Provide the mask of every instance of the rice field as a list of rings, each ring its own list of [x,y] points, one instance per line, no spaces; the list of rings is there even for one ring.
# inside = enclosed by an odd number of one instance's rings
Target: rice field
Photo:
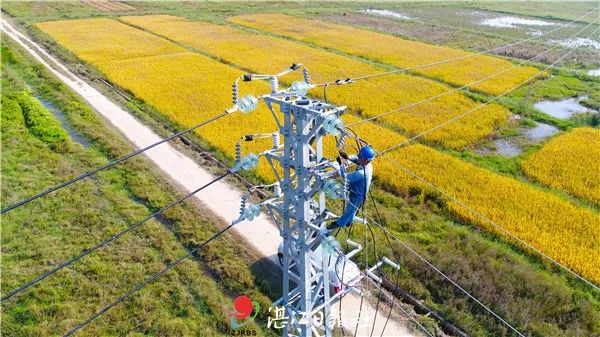
[[[535,247],[588,279],[600,281],[600,255],[597,250],[600,245],[600,215],[593,211],[575,205],[561,198],[511,178],[499,175],[422,145],[410,145],[391,152],[386,155],[461,201],[514,235]],[[411,185],[429,189],[385,159],[381,158],[375,162],[375,176],[379,181],[395,190],[399,190],[407,193]],[[401,142],[404,138],[381,126],[370,123],[366,123],[356,127],[356,131],[377,149],[384,149]],[[447,207],[460,218],[470,221],[510,241],[507,235],[456,203],[448,200]]]
[[[50,35],[61,45],[65,46],[79,58],[84,61],[91,63],[102,61],[122,59],[144,56],[158,55],[181,52],[185,50],[169,42],[150,34],[110,19],[101,18],[92,19],[57,21],[45,22],[37,24],[38,28]]]
[[[596,252],[600,242],[600,215],[590,210],[575,205],[566,200],[513,179],[493,173],[423,145],[411,145],[389,153],[388,157],[394,159],[451,194],[459,197],[462,201],[515,235],[589,279],[600,282],[600,255]],[[129,90],[139,98],[155,107],[175,122],[183,126],[190,126],[220,112],[230,105],[230,90],[231,80],[240,75],[241,71],[199,54],[186,52],[102,61],[94,63],[110,80]],[[199,129],[197,133],[216,149],[233,158],[235,144],[242,134],[270,132],[276,129],[270,114],[264,108],[247,115],[236,113],[219,122]],[[407,193],[410,188],[421,184],[382,158],[376,162],[376,178],[381,184],[389,186],[398,192]],[[366,123],[356,127],[356,131],[377,149],[384,149],[406,138],[385,127],[371,123]],[[453,202],[449,202],[447,207],[459,217],[471,221],[485,229],[503,236],[496,229]],[[245,151],[259,152],[269,147],[269,141],[244,143]],[[263,160],[256,172],[264,180],[273,177]],[[256,87],[248,88],[256,93],[267,91],[259,82]],[[349,123],[360,120],[360,117],[348,115],[344,118]],[[64,46],[70,48],[68,41]]]
[[[178,124],[188,127],[216,115],[232,105],[230,92],[232,80],[243,74],[239,70],[194,53],[182,53],[102,62],[95,64],[109,80],[120,85],[153,106]],[[276,127],[271,114],[262,103],[260,109],[250,114],[235,113],[218,123],[214,123],[197,129],[197,133],[215,149],[223,152],[231,158],[235,158],[235,144],[244,134],[272,132]],[[242,94],[251,93],[255,96],[269,91],[267,85],[261,81],[248,86],[244,82],[239,89]],[[243,150],[257,153],[268,148],[271,140],[243,142]],[[262,160],[257,170],[260,177],[271,180],[269,165]]]
[[[323,47],[333,49],[402,68],[406,68],[471,55],[469,52],[440,46],[426,44],[368,30],[330,23],[323,21],[311,20],[280,14],[251,14],[231,17],[229,21],[237,24],[287,37]],[[463,86],[514,66],[511,62],[495,57],[478,55],[448,63],[415,70],[419,74],[459,86]],[[520,66],[513,69],[503,74],[470,86],[472,90],[490,94],[498,95],[519,84],[538,72],[537,68]]]
[[[120,17],[121,20],[209,54],[219,59],[256,73],[273,73],[293,63],[301,63],[309,68],[313,82],[320,83],[339,78],[359,76],[381,72],[385,70],[345,57],[281,39],[247,32],[221,25],[188,20],[176,16],[157,15]],[[351,85],[328,88],[327,98],[334,103],[347,106],[364,116],[370,117],[449,91],[450,88],[427,79],[399,74],[357,82]],[[426,103],[387,116],[381,119],[408,135],[418,134],[480,104],[459,93],[452,93]],[[509,112],[500,105],[492,104],[445,127],[426,135],[424,139],[455,149],[473,144],[494,132],[494,128],[507,122]],[[323,96],[322,90],[310,92],[319,97]],[[300,77],[289,77],[296,80]]]
[[[600,205],[600,130],[591,128],[577,128],[568,133],[555,137],[540,150],[522,163],[522,168],[527,175],[545,184],[568,192]]]

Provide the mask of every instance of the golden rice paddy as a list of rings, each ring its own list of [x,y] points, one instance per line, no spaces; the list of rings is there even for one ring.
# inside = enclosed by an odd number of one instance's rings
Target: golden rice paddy
[[[545,184],[571,193],[600,205],[600,130],[591,128],[578,128],[567,133],[554,138],[539,151],[523,162],[522,167],[526,174]]]
[[[513,67],[512,63],[499,58],[471,53],[451,48],[426,44],[368,30],[330,23],[325,21],[310,20],[281,14],[253,14],[231,17],[229,21],[252,28],[288,37],[312,44],[341,51],[401,68],[407,68],[458,58],[462,59],[434,66],[413,70],[420,74],[459,86],[463,86],[484,79],[491,75]],[[518,66],[500,75],[469,86],[473,90],[496,95],[500,94],[516,86],[539,72],[535,67]]]
[[[386,70],[353,59],[278,38],[247,32],[221,25],[187,20],[179,17],[162,15],[121,17],[120,20],[194,48],[226,62],[256,73],[273,73],[294,63],[303,63],[311,72],[313,81],[318,83],[341,78],[359,76],[381,72]],[[327,97],[330,101],[342,105],[346,105],[363,116],[370,117],[432,97],[451,90],[450,88],[430,80],[406,75],[395,75],[361,81],[345,86],[327,88]],[[418,134],[475,107],[481,105],[460,93],[455,92],[419,105],[386,116],[381,119],[408,135]],[[505,123],[510,113],[498,104],[490,104],[448,126],[425,135],[424,139],[438,143],[450,148],[459,148],[473,144],[492,133],[497,126]],[[315,96],[324,97],[321,90],[312,92]],[[298,80],[298,75],[290,78]]]
[[[385,156],[395,160],[460,200],[516,236],[589,279],[600,281],[600,255],[597,250],[600,245],[600,215],[583,207],[514,179],[499,175],[464,162],[459,159],[422,145],[410,145],[391,152]],[[73,21],[71,25],[64,24],[62,30],[56,25],[42,23],[39,27],[56,38],[60,44],[89,60],[112,81],[125,88],[182,126],[190,126],[219,113],[230,106],[230,87],[232,80],[243,73],[239,70],[197,53],[185,52],[171,53],[179,47],[157,37],[132,42],[140,45],[136,51],[157,51],[152,45],[157,38],[163,54],[136,57],[123,51],[123,45],[114,43],[109,36],[95,41],[93,37],[101,30],[88,30],[90,35],[80,39],[70,39],[67,33],[69,27],[87,24]],[[270,132],[276,129],[271,114],[264,108],[246,115],[237,113],[208,126],[199,129],[197,133],[214,148],[233,158],[235,142],[244,134]],[[419,182],[382,158],[376,162],[376,179],[404,193],[412,186],[421,186]],[[366,123],[356,127],[356,131],[376,148],[380,150],[403,141],[404,137],[381,125]],[[507,237],[497,229],[454,202],[448,201],[448,207],[457,215],[501,236]],[[257,153],[269,147],[269,142],[244,142],[245,150]],[[97,50],[104,50],[104,56],[93,60],[84,51],[90,50],[83,41],[88,41]],[[264,179],[271,179],[272,175],[264,162],[255,172]],[[266,92],[267,88],[262,82],[246,88],[241,91]],[[262,53],[248,45],[246,53],[266,62]],[[360,117],[345,116],[346,123],[361,121]],[[148,34],[141,31],[130,35],[128,39]],[[113,37],[117,41],[123,41],[123,37]],[[251,66],[259,68],[257,64],[247,63]],[[123,59],[116,59],[119,54]],[[95,25],[97,21],[88,23]]]

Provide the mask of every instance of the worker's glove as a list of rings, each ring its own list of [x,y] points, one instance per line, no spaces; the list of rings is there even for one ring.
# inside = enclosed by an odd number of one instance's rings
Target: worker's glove
[[[340,151],[339,154],[339,156],[345,159],[348,159],[348,156],[346,152],[342,151]]]

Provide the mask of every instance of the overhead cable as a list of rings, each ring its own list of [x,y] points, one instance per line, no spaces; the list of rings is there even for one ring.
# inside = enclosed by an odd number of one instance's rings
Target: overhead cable
[[[197,193],[229,175],[232,171],[229,171],[200,187],[188,193],[182,197],[153,213],[147,216],[143,219],[106,239],[77,255],[61,263],[57,266],[28,282],[11,291],[0,299],[0,303],[25,290],[64,268],[76,262],[82,258],[105,246],[125,234],[132,231],[143,224],[157,216],[174,207]]]

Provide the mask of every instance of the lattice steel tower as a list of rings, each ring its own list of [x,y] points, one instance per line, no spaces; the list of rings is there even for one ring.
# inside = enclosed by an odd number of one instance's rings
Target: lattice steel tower
[[[326,208],[326,198],[344,198],[346,194],[345,184],[339,173],[340,167],[337,162],[326,157],[324,153],[325,144],[333,150],[347,136],[340,118],[346,108],[329,104],[307,97],[306,93],[310,87],[308,73],[304,69],[304,81],[294,82],[288,89],[280,90],[278,84],[279,77],[302,66],[294,65],[278,75],[246,75],[242,78],[246,81],[261,79],[271,82],[271,93],[257,98],[248,95],[237,101],[237,80],[234,86],[234,101],[242,111],[255,109],[259,100],[263,100],[271,112],[278,128],[274,133],[267,135],[254,135],[262,138],[269,137],[273,138],[273,147],[258,155],[266,158],[274,172],[276,182],[268,186],[273,188],[273,195],[259,205],[266,209],[278,226],[283,241],[279,248],[279,256],[283,271],[283,297],[274,303],[283,306],[288,323],[283,330],[283,336],[332,336],[332,324],[337,320],[332,315],[332,303],[351,291],[360,292],[356,287],[364,275],[349,258],[361,250],[361,245],[347,240],[353,250],[347,254],[342,253],[338,242],[331,236],[323,235],[326,225],[338,217]],[[255,209],[247,212],[251,217],[260,211]]]

